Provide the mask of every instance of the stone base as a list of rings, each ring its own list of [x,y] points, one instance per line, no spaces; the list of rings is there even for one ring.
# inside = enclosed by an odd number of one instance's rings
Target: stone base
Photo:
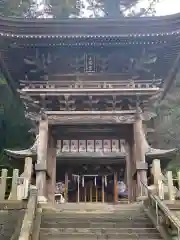
[[[38,203],[45,204],[48,202],[47,198],[44,196],[38,196]]]

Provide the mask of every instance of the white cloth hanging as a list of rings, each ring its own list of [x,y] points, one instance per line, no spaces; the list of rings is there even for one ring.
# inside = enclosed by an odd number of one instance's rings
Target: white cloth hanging
[[[84,188],[84,176],[82,176],[82,185]]]

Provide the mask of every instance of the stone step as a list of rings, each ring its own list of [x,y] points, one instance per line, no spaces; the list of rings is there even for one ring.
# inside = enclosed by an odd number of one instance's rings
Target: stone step
[[[60,228],[41,228],[41,231],[44,233],[50,233],[48,232],[57,233],[67,233],[71,234],[76,233],[88,233],[105,234],[112,234],[116,232],[117,233],[123,233],[134,234],[151,233],[157,233],[157,229],[155,228],[119,228],[62,228],[64,229]]]
[[[13,240],[17,240],[19,236],[20,229],[22,224],[22,222],[24,215],[24,210],[1,210],[0,213],[0,239],[3,240],[10,240],[12,237],[13,235]]]
[[[161,239],[161,236],[157,233],[137,233],[139,234],[133,233],[117,233],[105,234],[87,233],[63,233],[56,231],[55,232],[50,230],[48,233],[47,231],[45,232],[41,231],[40,234],[40,240],[47,239],[69,239]]]
[[[44,228],[68,228],[73,226],[75,228],[141,228],[139,227],[146,228],[152,228],[153,226],[154,225],[150,222],[142,223],[144,222],[140,222],[134,221],[136,222],[131,221],[123,222],[124,221],[118,223],[114,222],[96,222],[77,222],[79,223],[73,222],[44,222],[44,220],[41,224],[41,227]]]
[[[72,212],[70,213],[77,212],[89,212],[109,212],[126,211],[138,211],[142,208],[142,204],[138,203],[140,204],[116,204],[98,203],[78,203],[80,204],[74,203],[67,203],[63,204],[49,205],[43,206],[44,209],[48,211],[48,210],[52,211],[53,210],[57,212]]]
[[[108,211],[101,212],[91,211],[90,207],[93,205],[89,204],[82,207],[83,211],[80,209],[76,212],[77,211],[72,211],[56,209],[47,209],[43,210],[40,233],[40,240],[79,240],[83,239],[88,240],[106,239],[113,240],[117,239],[132,240],[134,239],[139,240],[155,240],[162,239],[159,233],[145,213],[142,209],[140,204],[135,207],[130,205],[125,205],[124,209],[121,205],[116,210],[116,206],[111,205]],[[78,204],[77,206],[71,205],[72,208],[78,208]],[[107,208],[108,206],[103,205]],[[103,209],[102,205],[100,208]],[[63,208],[67,206],[62,206]],[[87,209],[84,211],[85,207]]]
[[[63,212],[47,211],[43,211],[43,215],[45,216],[62,217],[84,217],[82,216],[91,217],[95,217],[93,216],[98,215],[100,217],[111,217],[116,218],[122,216],[143,216],[146,214],[142,211],[118,211],[110,213],[106,213],[92,212],[78,212],[74,213],[68,212]]]
[[[115,219],[113,218],[100,218],[96,217],[92,218],[52,218],[44,217],[43,220],[44,223],[50,222],[55,223],[70,223],[70,224],[74,222],[76,223],[80,223],[80,224],[85,222],[92,223],[115,223],[130,222],[128,221],[133,222],[131,221],[136,222],[145,223],[149,222],[149,219],[145,217],[143,218],[144,217],[139,218],[127,217]]]

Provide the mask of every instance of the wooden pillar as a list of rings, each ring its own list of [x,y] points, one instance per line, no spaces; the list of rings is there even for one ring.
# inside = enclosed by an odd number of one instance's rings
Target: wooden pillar
[[[80,177],[78,174],[77,179],[77,203],[81,202],[80,201]]]
[[[49,177],[47,181],[47,195],[48,201],[52,202],[53,203],[55,202],[55,198],[56,182],[56,147],[56,140],[52,133],[52,131],[49,131],[48,147],[47,152],[47,169],[48,177]]]
[[[104,176],[102,176],[102,203],[104,203]]]
[[[170,201],[174,201],[175,199],[175,191],[173,183],[173,176],[172,171],[167,171],[167,175],[168,185],[168,191],[169,199]]]
[[[130,144],[126,143],[126,175],[127,179],[126,180],[128,191],[128,201],[131,202],[132,200],[133,186],[133,182],[132,169],[131,154],[132,152],[130,148]]]
[[[141,116],[141,112],[140,108],[137,108],[136,120],[134,126],[134,136],[136,156],[136,161],[137,179],[137,197],[141,195],[146,195],[146,191],[142,184],[143,182],[146,186],[147,184],[147,165],[145,157],[145,151],[143,143],[143,126]]]
[[[48,134],[48,123],[47,119],[41,119],[39,123],[39,134],[37,150],[37,163],[35,167],[36,173],[36,184],[38,191],[38,201],[43,202],[47,202],[46,193],[46,184],[47,158],[47,152]]]
[[[92,197],[93,192],[93,188],[92,190],[93,186],[93,184],[94,183],[90,182],[90,202],[94,201],[93,200],[93,195]]]
[[[118,201],[118,177],[117,172],[114,172],[114,203],[117,203]]]
[[[66,171],[65,176],[65,192],[64,197],[67,203],[68,201],[68,174]]]

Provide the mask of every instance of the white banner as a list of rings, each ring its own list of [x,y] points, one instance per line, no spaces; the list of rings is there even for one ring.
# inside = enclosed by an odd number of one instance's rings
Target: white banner
[[[71,140],[71,152],[78,152],[78,140]]]
[[[68,140],[63,140],[62,152],[69,152],[70,150],[70,141]]]
[[[79,140],[79,152],[86,152],[86,140]]]
[[[98,152],[102,151],[102,140],[95,140],[95,151]]]
[[[112,152],[119,152],[119,140],[115,139],[112,139]]]
[[[57,140],[57,149],[60,153],[62,149],[60,148],[62,148],[61,145],[61,140]]]
[[[105,139],[103,142],[103,146],[104,152],[111,152],[111,140]]]
[[[94,140],[87,140],[87,152],[94,152]]]

